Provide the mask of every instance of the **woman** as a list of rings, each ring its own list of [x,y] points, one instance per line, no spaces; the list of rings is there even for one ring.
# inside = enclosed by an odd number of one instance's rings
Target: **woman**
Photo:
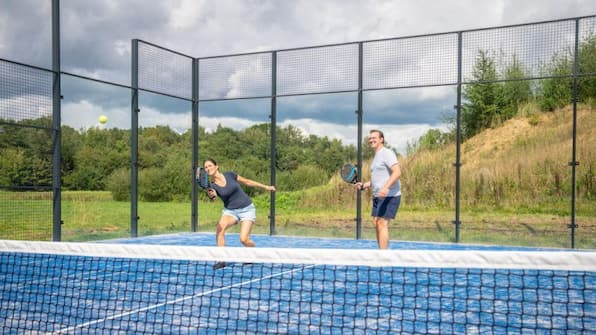
[[[208,190],[208,196],[212,198],[219,196],[224,204],[221,217],[217,225],[216,238],[217,246],[221,247],[225,246],[225,231],[230,227],[240,222],[240,241],[246,247],[254,247],[255,243],[250,238],[251,229],[256,219],[256,209],[252,201],[242,189],[240,185],[241,184],[251,187],[258,187],[272,192],[276,191],[274,186],[265,185],[241,176],[231,171],[221,173],[215,159],[209,158],[204,161],[203,166],[211,180]],[[215,268],[225,267],[225,263],[216,263]]]

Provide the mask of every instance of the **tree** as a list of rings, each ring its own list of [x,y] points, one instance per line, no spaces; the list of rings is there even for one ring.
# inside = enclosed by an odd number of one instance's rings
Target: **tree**
[[[446,144],[451,142],[452,135],[451,133],[442,133],[439,129],[430,129],[416,141],[412,143],[408,143],[406,151],[408,155],[413,154],[420,150],[434,150],[442,147]]]
[[[503,75],[506,82],[504,82],[502,86],[503,110],[503,116],[504,120],[509,119],[516,115],[520,104],[528,101],[532,94],[531,86],[529,80],[522,80],[527,77],[523,69],[523,65],[514,54],[511,62],[507,65]]]
[[[540,105],[543,109],[551,111],[558,108],[568,105],[572,102],[573,94],[573,79],[575,56],[574,51],[570,48],[564,53],[554,55],[550,64],[543,67],[543,76],[550,77],[542,81],[540,89]],[[593,100],[596,96],[596,76],[593,75],[596,71],[596,35],[592,32],[588,32],[586,36],[580,43],[578,51],[578,73],[580,76],[578,80],[578,96],[581,101],[594,103]]]
[[[499,84],[495,82],[498,78],[497,72],[494,59],[488,55],[488,51],[480,50],[479,51],[472,73],[474,83],[465,86],[463,92],[463,96],[466,101],[462,107],[461,119],[462,135],[464,139],[468,138],[476,134],[482,130],[493,125],[499,118],[499,110],[502,103]]]
[[[580,45],[578,53],[578,70],[580,74],[590,74],[592,75],[581,77],[579,80],[579,95],[580,101],[595,103],[594,98],[596,98],[596,77],[594,74],[596,71],[596,34],[591,31]]]
[[[567,55],[555,55],[552,60],[551,64],[547,65],[543,71],[545,76],[549,76],[550,78],[543,80],[540,91],[540,105],[543,110],[551,111],[564,106],[571,102],[572,92],[572,80],[570,76],[572,74],[573,62]]]

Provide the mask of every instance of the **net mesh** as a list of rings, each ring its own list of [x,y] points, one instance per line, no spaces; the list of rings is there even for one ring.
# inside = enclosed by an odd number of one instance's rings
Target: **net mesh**
[[[174,52],[141,42],[138,43],[138,60],[139,64],[138,81],[139,88],[156,92],[159,92],[186,99],[192,99],[192,58]]]
[[[52,87],[53,75],[50,71],[45,71],[22,65],[0,60],[0,97],[0,122],[8,122],[24,124],[34,124],[38,126],[50,127],[52,119]]]
[[[277,95],[285,95],[319,93],[323,92],[328,93],[354,90],[358,89],[358,44],[340,45],[303,49],[279,51],[277,55]]]
[[[254,334],[275,333],[367,334],[371,333],[452,334],[486,333],[493,334],[529,333],[572,334],[590,334],[596,332],[595,292],[596,260],[594,252],[532,252],[387,250],[302,249],[234,248],[109,244],[0,241],[0,326],[8,333],[26,333],[39,331],[52,334],[71,333],[236,333]],[[213,264],[226,260],[226,267],[214,271]]]
[[[573,48],[575,24],[572,20],[539,24],[472,31],[463,33],[462,40],[462,74],[464,82],[473,82],[487,80],[474,77],[474,69],[482,55],[493,61],[496,70],[504,74],[513,67],[518,67],[522,78],[531,78],[556,75],[544,65],[551,63],[555,60],[567,55]],[[557,75],[572,75],[570,66],[565,73],[560,73]]]
[[[209,58],[199,60],[199,96],[200,100],[219,99],[254,98],[268,96],[271,94],[272,68],[272,57],[270,53],[258,53],[254,54]]]
[[[363,85],[365,89],[393,88],[415,86],[452,84],[457,82],[457,34],[449,34],[447,35],[436,35],[368,42],[363,45]]]

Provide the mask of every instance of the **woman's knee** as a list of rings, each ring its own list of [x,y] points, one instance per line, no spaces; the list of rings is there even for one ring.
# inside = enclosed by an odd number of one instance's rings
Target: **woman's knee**
[[[222,221],[219,221],[216,227],[217,233],[221,233],[225,232],[228,228],[234,224],[233,222],[231,223],[224,220],[220,220]]]

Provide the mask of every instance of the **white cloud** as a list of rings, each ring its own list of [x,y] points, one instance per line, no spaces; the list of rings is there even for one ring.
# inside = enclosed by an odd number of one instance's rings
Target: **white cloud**
[[[416,141],[429,130],[434,128],[438,128],[443,131],[447,131],[447,127],[444,125],[438,127],[425,124],[412,124],[398,125],[376,124],[377,125],[367,124],[365,128],[366,134],[372,129],[378,129],[384,132],[385,142],[402,154],[406,154],[407,145],[415,142]]]
[[[18,121],[25,119],[36,119],[36,118],[52,116],[52,100],[50,96],[28,94],[28,95],[15,96],[8,98],[0,99],[0,118]]]
[[[454,91],[455,91],[454,87],[450,86],[438,86],[434,87],[426,87],[418,90],[419,94],[415,95],[415,97],[418,101],[435,100],[441,100],[453,95]]]
[[[256,124],[261,123],[259,122],[251,121],[246,119],[234,117],[201,117],[199,122],[201,127],[204,127],[207,132],[214,132],[217,128],[220,125],[224,127],[233,129],[237,131],[247,128]]]
[[[341,140],[344,145],[357,145],[357,125],[341,125],[310,119],[289,119],[278,125],[281,127],[286,127],[290,125],[301,130],[303,135],[307,136],[312,135],[323,136],[327,136],[328,138]],[[417,140],[430,129],[438,127],[426,124],[407,124],[399,125],[377,124],[365,124],[363,132],[363,139],[366,139],[368,132],[373,129],[379,129],[383,131],[387,143],[401,153],[405,154],[408,143],[412,143]],[[447,126],[443,126],[439,127],[443,132],[447,130]]]
[[[325,136],[332,139],[340,139],[344,145],[356,145],[357,141],[357,125],[342,125],[306,118],[301,119],[287,119],[278,125],[283,128],[290,126],[300,129],[304,136],[314,135],[321,136]]]
[[[114,44],[114,49],[117,54],[122,56],[125,55],[130,55],[131,46],[131,42],[130,41],[120,40],[116,40]]]
[[[192,128],[192,118],[191,113],[185,113],[167,114],[163,113],[158,110],[151,107],[143,106],[141,108],[141,113],[139,116],[139,122],[140,126],[144,127],[163,126],[167,125],[174,130],[180,133],[184,132],[191,128]]]
[[[207,1],[201,0],[182,0],[177,3],[174,3],[169,14],[169,26],[176,30],[193,29],[198,27],[197,23],[201,22],[203,17],[205,16],[206,8],[208,4]]]

